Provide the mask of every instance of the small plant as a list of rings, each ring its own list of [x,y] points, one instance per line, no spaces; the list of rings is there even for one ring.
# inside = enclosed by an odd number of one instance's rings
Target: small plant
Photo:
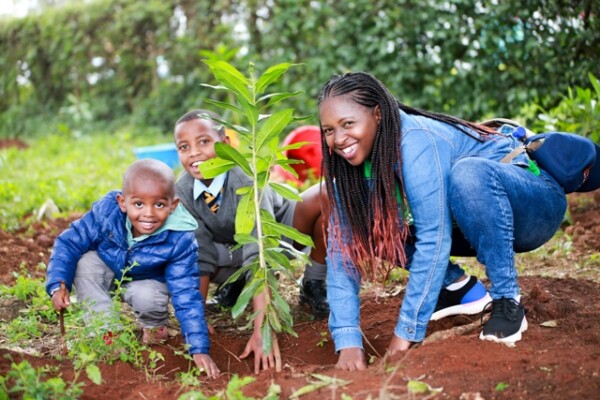
[[[19,315],[4,325],[3,330],[10,343],[22,343],[23,341],[42,337],[46,330],[46,325],[56,323],[57,316],[51,304],[50,298],[46,295],[43,279],[33,279],[25,265],[21,265],[20,272],[13,272],[17,282],[12,286],[0,286],[0,295],[3,299],[10,300],[13,305],[18,308]],[[45,269],[45,265],[41,264],[36,268]]]
[[[241,198],[237,209],[235,226],[237,246],[247,245],[258,246],[258,257],[254,262],[242,268],[231,277],[231,282],[250,269],[252,278],[242,292],[232,310],[233,318],[241,316],[251,299],[260,294],[265,297],[265,308],[250,316],[251,324],[260,314],[264,315],[261,328],[264,353],[268,354],[273,350],[277,372],[281,370],[281,357],[275,333],[284,331],[294,335],[292,318],[289,306],[279,292],[279,285],[274,273],[279,271],[292,279],[293,267],[288,256],[308,262],[307,256],[282,240],[285,236],[305,246],[313,246],[311,238],[286,225],[280,223],[268,212],[260,208],[265,191],[269,188],[286,198],[300,201],[301,199],[294,191],[283,185],[270,182],[270,172],[276,164],[295,175],[290,165],[299,161],[288,160],[283,152],[288,149],[301,147],[304,142],[281,148],[279,144],[280,133],[292,122],[301,119],[294,117],[294,109],[287,108],[270,114],[270,107],[298,93],[277,93],[265,94],[266,89],[290,68],[293,64],[278,64],[267,69],[260,77],[256,78],[253,63],[249,65],[249,77],[245,76],[228,62],[211,59],[204,61],[209,67],[220,85],[209,87],[226,91],[236,97],[233,104],[207,99],[208,103],[232,112],[242,117],[245,126],[235,125],[217,118],[216,122],[239,133],[240,151],[223,143],[215,143],[215,151],[218,157],[205,162],[200,166],[203,176],[210,178],[225,172],[236,166],[252,179],[253,185],[237,190]]]
[[[321,339],[320,340],[317,344],[318,347],[324,347],[325,345],[328,341],[328,332],[326,331],[321,331],[320,334]]]
[[[510,385],[506,383],[502,382],[499,382],[495,387],[494,391],[501,392],[507,389]]]
[[[316,380],[310,382],[309,384],[298,389],[291,394],[290,399],[297,399],[301,396],[321,389],[326,387],[339,388],[348,385],[352,381],[343,380],[338,378],[320,374],[311,374],[312,377],[316,379]]]
[[[242,391],[243,387],[255,381],[255,378],[248,376],[240,378],[236,373],[228,383],[227,388],[212,396],[205,396],[202,392],[194,391],[185,393],[179,396],[178,400],[220,400],[224,399],[229,400],[253,400],[254,398],[245,396]],[[263,400],[275,400],[279,397],[272,397],[272,391],[270,387],[269,393]]]
[[[22,361],[18,363],[12,362],[11,368],[4,377],[0,375],[0,400],[3,394],[19,394],[22,399],[72,399],[79,398],[83,393],[83,389],[84,383],[78,381],[83,371],[86,371],[87,376],[94,384],[101,384],[101,377],[99,369],[94,363],[94,357],[88,354],[82,354],[74,363],[74,377],[72,381],[68,383],[64,381],[61,377],[46,377],[50,373],[55,373],[49,367],[45,366],[36,369],[28,361]],[[8,399],[8,395],[4,398]]]
[[[69,356],[75,359],[79,352],[88,352],[93,348],[98,360],[111,364],[118,360],[129,363],[138,367],[142,366],[144,359],[144,353],[150,349],[140,343],[137,333],[138,329],[135,318],[124,310],[120,299],[125,289],[123,284],[131,279],[126,276],[128,271],[136,266],[136,263],[124,269],[121,279],[115,279],[115,289],[112,295],[112,307],[107,313],[99,314],[92,313],[87,310],[88,304],[76,302],[67,310],[67,320],[69,324],[65,337],[66,342],[74,344],[69,350]],[[158,356],[156,355],[148,361],[151,365],[155,365]]]

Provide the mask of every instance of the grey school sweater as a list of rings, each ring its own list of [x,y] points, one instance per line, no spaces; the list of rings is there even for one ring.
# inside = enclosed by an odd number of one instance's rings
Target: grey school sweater
[[[199,266],[201,275],[209,275],[215,273],[218,254],[214,243],[235,244],[234,238],[235,230],[235,214],[241,197],[235,193],[239,188],[253,185],[251,179],[243,173],[239,167],[234,167],[228,173],[223,189],[220,206],[217,213],[212,213],[202,198],[194,199],[193,194],[194,178],[186,172],[181,175],[176,184],[176,194],[185,208],[191,213],[198,223],[196,234],[198,245]],[[270,212],[278,222],[290,225],[293,220],[293,214],[295,206],[295,202],[284,198],[269,188],[264,196],[261,208]],[[244,245],[241,252],[234,252],[234,263],[238,262],[240,267],[249,263],[256,257],[258,249],[256,245]]]

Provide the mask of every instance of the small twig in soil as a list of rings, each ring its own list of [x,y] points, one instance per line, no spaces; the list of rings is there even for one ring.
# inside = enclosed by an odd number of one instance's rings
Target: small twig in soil
[[[241,363],[242,362],[240,358],[238,358],[235,354],[230,351],[224,346],[218,342],[217,341],[213,341],[214,343],[218,345],[222,348],[229,354],[237,360],[237,361]]]
[[[363,332],[362,334],[363,338],[365,341],[374,352],[377,356],[377,357],[381,359],[382,357],[375,348],[370,342],[364,334]]]
[[[423,345],[464,335],[471,332],[479,327],[485,323],[489,318],[489,314],[485,314],[482,318],[471,323],[466,325],[457,326],[443,331],[435,332],[426,338],[422,343]]]
[[[65,340],[65,333],[66,333],[64,321],[64,309],[59,310],[59,324],[61,336],[61,342],[63,356],[68,354],[68,349]],[[62,294],[67,291],[64,281],[60,281],[60,288],[61,294]]]

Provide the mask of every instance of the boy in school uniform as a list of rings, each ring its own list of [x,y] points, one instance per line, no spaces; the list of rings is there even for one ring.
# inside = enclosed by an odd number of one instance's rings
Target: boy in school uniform
[[[176,192],[182,203],[198,222],[196,237],[202,251],[198,254],[201,279],[200,289],[205,299],[211,282],[221,285],[216,290],[214,301],[221,306],[230,308],[234,305],[246,282],[246,278],[242,276],[238,281],[225,285],[223,284],[237,269],[253,260],[258,255],[255,246],[246,246],[234,251],[229,250],[235,245],[235,216],[240,197],[236,192],[238,188],[251,185],[251,180],[237,167],[212,179],[205,179],[199,171],[199,164],[216,156],[214,146],[216,142],[230,143],[224,129],[203,116],[218,117],[208,110],[193,110],[182,116],[175,124],[174,137],[180,161],[185,171],[176,182]],[[279,222],[296,228],[301,232],[312,236],[315,245],[310,254],[311,264],[306,267],[302,282],[300,302],[310,305],[312,314],[319,318],[325,318],[329,313],[326,292],[325,242],[323,236],[323,220],[320,200],[321,192],[317,184],[302,194],[304,201],[300,202],[291,201],[270,190],[265,193],[262,207],[271,213]],[[262,344],[260,333],[260,318],[256,318],[254,333],[242,356],[246,356],[254,350],[256,359],[262,357]],[[253,304],[255,312],[261,309],[261,298],[255,298]]]

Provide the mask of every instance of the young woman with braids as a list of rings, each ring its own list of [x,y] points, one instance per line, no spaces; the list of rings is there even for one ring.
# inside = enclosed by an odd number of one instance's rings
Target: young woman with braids
[[[527,327],[514,265],[514,251],[530,251],[548,241],[559,227],[566,209],[566,199],[562,188],[544,171],[534,171],[524,153],[505,163],[499,162],[518,145],[517,140],[486,127],[446,115],[419,110],[398,102],[381,82],[369,74],[358,72],[332,77],[322,88],[318,99],[323,151],[323,167],[331,212],[328,239],[328,299],[331,311],[329,324],[339,358],[336,368],[351,370],[366,368],[359,319],[359,291],[361,279],[384,280],[395,265],[409,268],[410,274],[403,302],[388,353],[393,355],[424,339],[428,323],[443,301],[459,303],[453,290],[467,281],[461,268],[448,262],[453,244],[453,222],[457,232],[462,232],[482,264],[490,281],[491,315],[479,338],[513,344]]]

